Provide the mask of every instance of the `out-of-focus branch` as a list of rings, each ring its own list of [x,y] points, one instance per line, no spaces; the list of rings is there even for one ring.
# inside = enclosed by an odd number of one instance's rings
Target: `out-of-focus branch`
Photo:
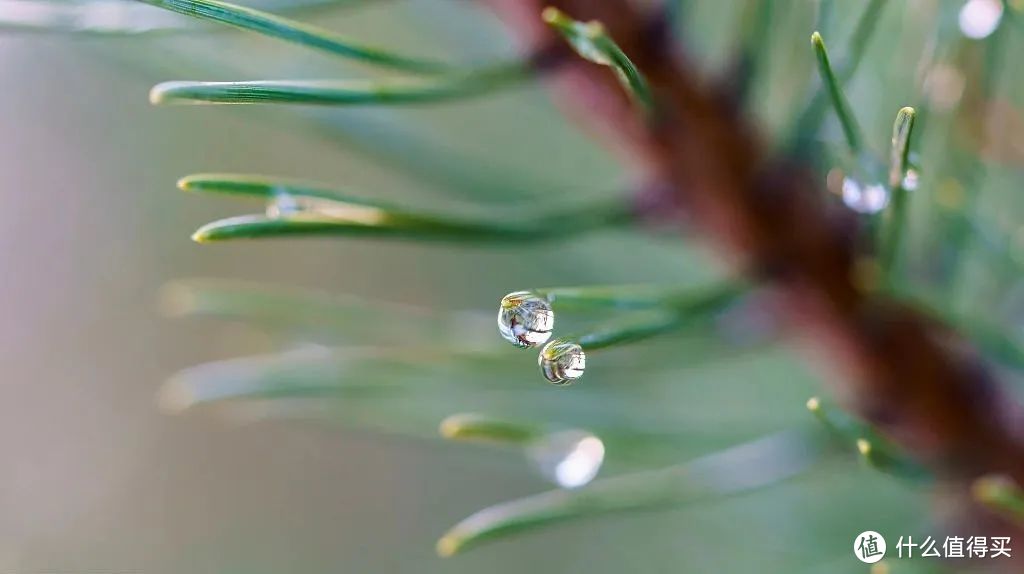
[[[1000,390],[992,375],[953,331],[877,291],[861,274],[854,245],[856,226],[853,215],[827,203],[824,187],[798,160],[772,157],[753,127],[736,108],[735,99],[704,80],[672,43],[668,22],[626,0],[489,0],[528,50],[554,42],[553,34],[540,20],[541,9],[551,4],[580,20],[599,20],[649,81],[654,113],[639,115],[609,70],[580,59],[563,64],[549,77],[557,100],[579,121],[621,152],[644,180],[656,182],[657,204],[683,208],[712,241],[745,272],[775,287],[782,308],[792,324],[827,361],[836,392],[861,415],[929,467],[966,501],[971,479],[993,472],[1008,474],[1024,485],[1024,446],[1021,409]],[[972,518],[996,519],[974,505]]]

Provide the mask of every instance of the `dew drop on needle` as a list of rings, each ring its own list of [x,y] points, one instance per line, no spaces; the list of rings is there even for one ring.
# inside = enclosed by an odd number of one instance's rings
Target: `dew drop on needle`
[[[845,205],[858,213],[869,214],[876,214],[885,208],[889,200],[889,194],[885,187],[878,183],[863,184],[852,178],[848,177],[843,179],[842,188],[842,198]]]
[[[498,316],[498,325],[501,336],[515,346],[525,348],[533,347],[545,343],[551,337],[554,324],[554,314],[550,304],[547,300],[529,291],[520,291],[508,294],[501,300]]]
[[[586,359],[583,348],[576,343],[556,339],[545,345],[538,358],[540,368],[545,378],[550,382],[557,385],[567,385],[579,378],[585,373]]]

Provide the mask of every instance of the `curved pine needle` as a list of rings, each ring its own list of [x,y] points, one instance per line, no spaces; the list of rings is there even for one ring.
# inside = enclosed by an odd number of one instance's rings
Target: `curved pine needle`
[[[542,12],[542,19],[550,26],[562,34],[576,52],[586,60],[613,68],[626,91],[646,108],[650,109],[653,103],[651,94],[646,80],[630,59],[607,33],[603,25],[599,22],[593,21],[584,23],[573,19],[556,8],[548,7]]]
[[[915,108],[905,107],[900,109],[894,122],[890,155],[889,185],[892,193],[888,209],[888,217],[884,224],[879,251],[880,264],[886,275],[890,274],[895,263],[903,231],[906,224],[907,199],[907,191],[904,187],[903,181],[908,169],[910,140],[914,128]]]
[[[518,78],[518,74],[506,67],[498,69],[427,79],[402,78],[376,81],[368,80],[271,80],[202,82],[194,81],[174,81],[161,83],[152,88],[148,96],[154,105],[180,104],[287,104],[343,106],[348,105],[388,105],[433,103],[466,98],[483,94],[505,85]]]
[[[384,67],[413,72],[438,72],[450,69],[448,65],[428,60],[396,54],[380,49],[360,44],[328,30],[258,10],[217,0],[138,0],[144,3],[198,19],[224,24],[297,44],[314,48],[334,54]]]
[[[571,520],[575,520],[608,513],[665,509],[682,504],[740,493],[774,484],[802,472],[817,457],[817,443],[793,430],[765,437],[696,459],[686,464],[595,481],[586,487],[575,490],[554,490],[510,501],[481,510],[458,523],[439,539],[436,552],[443,557],[452,556],[485,542]]]

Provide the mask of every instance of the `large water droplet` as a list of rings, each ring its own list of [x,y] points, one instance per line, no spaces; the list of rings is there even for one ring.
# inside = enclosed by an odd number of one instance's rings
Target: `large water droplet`
[[[605,452],[604,443],[596,436],[580,429],[572,429],[547,434],[528,446],[526,450],[527,455],[544,477],[563,488],[576,488],[589,484],[598,473],[603,463]]]
[[[508,294],[501,300],[498,316],[499,331],[502,337],[518,347],[533,347],[547,342],[551,336],[554,325],[554,315],[550,303],[545,299],[529,291],[521,291]]]
[[[1003,3],[999,0],[970,0],[963,5],[958,15],[958,23],[963,35],[973,39],[982,39],[992,34],[998,26],[1003,14]]]
[[[862,184],[853,178],[845,177],[842,184],[842,200],[850,208],[860,213],[869,214],[877,213],[886,207],[889,200],[889,194],[885,187],[878,183],[870,184]]]
[[[547,344],[542,350],[538,358],[538,363],[545,378],[552,383],[558,385],[566,385],[579,378],[584,374],[586,363],[585,353],[580,345],[569,341],[555,340]]]

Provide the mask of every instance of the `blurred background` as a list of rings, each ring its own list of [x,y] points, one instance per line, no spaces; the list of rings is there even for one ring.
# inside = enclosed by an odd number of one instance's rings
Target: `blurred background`
[[[672,446],[648,452],[608,449],[603,475],[666,466],[788,428],[815,429],[804,401],[823,392],[820,377],[782,344],[719,354],[692,337],[617,349],[588,358],[587,378],[569,389],[548,386],[536,371],[535,356],[504,346],[502,372],[471,372],[457,384],[412,389],[401,404],[353,403],[358,418],[326,415],[240,419],[202,410],[169,416],[156,405],[159,388],[174,372],[207,361],[278,351],[293,342],[246,324],[163,317],[159,292],[171,280],[206,277],[301,287],[438,310],[473,310],[490,321],[504,293],[543,286],[638,283],[698,284],[718,275],[719,263],[690,238],[673,233],[609,230],[562,241],[500,248],[363,239],[256,241],[197,246],[188,235],[207,221],[253,210],[236,199],[180,193],[174,181],[196,171],[258,173],[337,183],[407,205],[487,211],[543,209],[553,201],[590,201],[625,193],[631,181],[615,159],[567,122],[537,87],[524,86],[472,101],[411,108],[152,107],[146,93],[158,81],[370,76],[375,72],[293,45],[145,10],[126,18],[112,2],[50,2],[48,8],[103,3],[105,12],[51,18],[31,2],[0,1],[0,78],[0,190],[7,208],[0,212],[6,317],[0,328],[3,374],[0,391],[0,572],[525,572],[867,572],[849,553],[856,533],[871,529],[890,536],[930,534],[927,492],[863,466],[852,454],[827,456],[798,477],[754,492],[661,511],[583,519],[484,545],[450,559],[437,558],[433,544],[452,524],[485,506],[550,488],[515,451],[437,441],[435,427],[448,413],[491,408],[592,427],[654,428]],[[388,2],[328,2],[287,13],[377,45],[468,64],[492,61],[515,53],[498,22],[469,3],[397,0]],[[895,111],[924,99],[921,67],[940,21],[955,20],[964,3],[914,0],[888,5],[848,94],[872,148],[885,153]],[[839,54],[862,7],[838,1],[823,17],[818,2],[795,0],[777,4],[754,106],[765,129],[774,134],[787,125],[816,80],[807,38],[817,25]],[[1003,321],[1016,316],[1013,228],[1020,206],[1018,132],[973,186],[999,251],[976,245],[956,299],[1006,301],[983,311]],[[980,69],[968,43],[961,52],[945,51],[952,84],[935,93],[954,102],[927,119],[920,146],[923,185],[915,202],[911,265],[923,285],[937,276],[937,207],[959,180],[938,170],[951,139],[962,157],[975,157],[979,148],[956,125],[955,106]],[[708,72],[721,71],[740,35],[741,1],[690,4],[686,39]],[[1016,118],[1021,81],[1000,73],[995,84],[1006,113]],[[894,572],[932,572],[936,564],[912,560]],[[491,326],[466,329],[468,344],[482,332],[500,343]],[[836,124],[823,129],[823,146],[841,140]],[[476,383],[504,391],[481,397]],[[1020,40],[1013,33],[1004,49],[1011,55]],[[346,337],[360,345],[358,324]],[[161,29],[143,33],[153,16]]]

